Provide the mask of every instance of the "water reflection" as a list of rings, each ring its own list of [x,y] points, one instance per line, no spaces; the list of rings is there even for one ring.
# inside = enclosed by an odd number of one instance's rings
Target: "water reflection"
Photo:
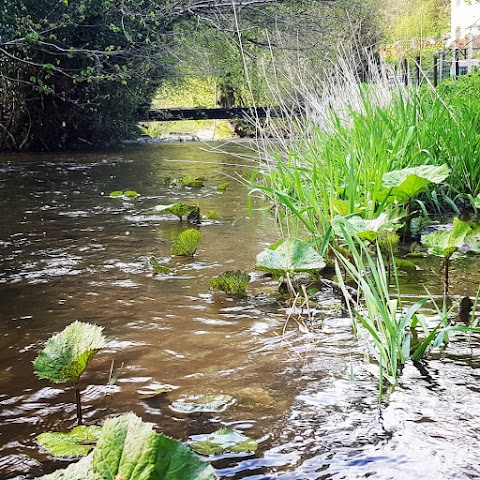
[[[364,362],[365,345],[353,336],[350,321],[342,317],[337,301],[328,295],[321,297],[319,317],[311,333],[299,333],[292,323],[282,335],[286,314],[280,297],[265,292],[263,280],[256,275],[246,298],[236,298],[207,291],[210,278],[230,268],[252,270],[256,254],[277,237],[274,221],[265,211],[248,212],[245,187],[230,180],[239,173],[249,177],[250,166],[239,168],[227,155],[213,154],[194,144],[137,146],[117,152],[15,156],[0,157],[0,204],[3,214],[0,230],[0,444],[0,478],[23,478],[35,476],[63,466],[38,450],[33,437],[46,430],[71,428],[75,418],[72,388],[53,386],[34,377],[31,363],[44,340],[76,319],[103,325],[110,346],[97,356],[83,381],[86,422],[97,423],[106,416],[133,411],[169,435],[185,440],[230,426],[261,442],[255,455],[225,455],[212,459],[220,475],[228,478],[289,479],[417,478],[419,474],[426,479],[480,477],[476,460],[480,427],[475,407],[478,393],[478,339],[454,341],[447,351],[434,352],[430,361],[406,367],[399,386],[381,409],[378,404],[376,367]],[[180,201],[198,204],[202,211],[218,210],[222,219],[203,223],[198,255],[192,260],[170,256],[171,241],[188,225],[153,211],[154,206]],[[223,412],[188,415],[171,410],[168,405],[179,399],[208,392],[232,395],[237,401]],[[431,259],[417,259],[418,270],[403,277],[405,291],[420,296],[419,281],[435,292],[442,288],[436,275],[441,265]],[[459,260],[453,265],[451,277],[458,279],[452,290],[474,294],[478,279],[472,272],[472,261]],[[205,177],[205,189],[173,189],[165,180],[181,176]],[[176,272],[174,276],[153,275],[147,263],[151,255]],[[136,189],[142,196],[129,202],[108,197],[110,191]],[[142,398],[143,392],[168,385],[176,388],[152,398]],[[227,192],[216,191],[217,183],[232,182]],[[111,369],[116,380],[109,383]]]

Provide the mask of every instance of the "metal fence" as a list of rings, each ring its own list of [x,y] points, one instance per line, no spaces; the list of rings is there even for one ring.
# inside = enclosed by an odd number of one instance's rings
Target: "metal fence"
[[[404,59],[393,67],[391,76],[389,77],[393,83],[402,83],[406,85],[420,85],[424,83],[430,83],[436,87],[439,82],[448,78],[455,78],[480,68],[480,48],[469,47],[460,49],[450,49],[438,52],[428,61],[422,60],[421,57],[416,57],[413,61]]]

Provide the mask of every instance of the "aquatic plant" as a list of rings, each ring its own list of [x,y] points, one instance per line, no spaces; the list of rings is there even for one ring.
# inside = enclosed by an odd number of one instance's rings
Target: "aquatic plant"
[[[86,480],[90,479],[107,480],[119,479],[126,480],[172,480],[176,479],[189,480],[212,480],[216,478],[214,470],[211,465],[197,457],[193,452],[181,443],[164,435],[154,432],[151,426],[145,423],[132,412],[122,416],[106,420],[101,430],[99,438],[93,452],[78,462],[70,465],[65,469],[40,477],[41,480]]]
[[[109,196],[113,198],[118,198],[133,199],[139,196],[139,193],[135,191],[131,190],[127,190],[125,191],[115,191],[111,192]]]
[[[159,263],[155,256],[150,256],[148,260],[149,265],[153,270],[155,274],[169,274],[173,272],[173,270]]]
[[[95,444],[98,440],[101,431],[101,427],[95,426],[87,426],[81,425],[74,428],[69,433],[57,432],[45,432],[37,436],[37,440],[40,446],[50,454],[58,458],[67,458],[85,456],[93,449]]]
[[[40,351],[34,362],[35,373],[41,378],[57,383],[72,382],[74,386],[76,402],[78,425],[81,425],[83,420],[82,416],[81,399],[79,383],[81,376],[98,351],[106,347],[106,341],[102,332],[103,328],[92,324],[75,321],[59,333],[51,337],[46,343],[44,349]]]
[[[247,287],[250,281],[250,275],[243,271],[238,270],[236,271],[227,271],[211,279],[210,283],[210,287],[215,290],[219,290],[226,293],[235,294],[241,294],[245,293]]]
[[[210,210],[206,212],[205,216],[207,219],[214,220],[218,220],[222,218],[221,214],[214,210]]]
[[[184,231],[178,236],[175,242],[172,247],[172,251],[173,255],[184,256],[192,256],[196,253],[199,241],[201,237],[201,233],[197,230],[192,228]]]
[[[182,222],[184,216],[189,214],[196,209],[198,209],[198,206],[190,205],[183,203],[179,202],[174,204],[166,205],[158,205],[154,207],[154,210],[158,212],[168,212],[173,214],[179,218]]]
[[[472,230],[468,223],[455,218],[451,230],[438,230],[422,236],[421,239],[422,244],[428,247],[428,253],[444,258],[444,296],[448,296],[449,282],[449,263],[452,256],[463,244],[467,235]]]
[[[226,191],[230,185],[230,183],[229,182],[225,182],[217,185],[217,190],[220,191]]]
[[[297,272],[309,272],[321,270],[325,267],[325,263],[323,259],[311,245],[305,241],[294,238],[287,238],[276,243],[258,254],[256,258],[256,269],[268,272],[274,275],[281,276]]]
[[[246,436],[227,428],[223,428],[207,436],[198,435],[194,437],[194,441],[190,445],[194,451],[202,455],[213,455],[225,453],[238,453],[255,452],[259,446],[256,441]]]
[[[204,186],[204,181],[197,178],[189,177],[185,177],[181,179],[181,182],[184,187],[189,187],[200,188]]]

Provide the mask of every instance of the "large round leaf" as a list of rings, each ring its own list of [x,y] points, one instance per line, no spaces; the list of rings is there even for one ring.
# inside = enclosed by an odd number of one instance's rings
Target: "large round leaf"
[[[289,238],[281,243],[267,249],[257,255],[256,262],[256,269],[279,275],[284,275],[288,273],[319,270],[325,268],[325,263],[322,257],[316,251],[313,247],[306,242],[298,239]]]
[[[77,426],[68,433],[58,432],[46,432],[37,436],[38,443],[50,454],[60,458],[85,456],[93,449],[101,431],[101,427],[95,426]]]

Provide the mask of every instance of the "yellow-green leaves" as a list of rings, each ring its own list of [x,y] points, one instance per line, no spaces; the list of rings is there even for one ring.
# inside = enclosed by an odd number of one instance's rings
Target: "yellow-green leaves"
[[[93,449],[101,431],[101,427],[93,426],[77,426],[68,433],[58,432],[46,432],[38,435],[37,440],[40,445],[50,454],[58,458],[66,458],[84,456],[88,454]]]
[[[453,222],[452,230],[438,230],[421,237],[421,242],[428,247],[430,253],[441,257],[448,258],[463,245],[466,236],[472,230],[468,223],[455,218]]]
[[[69,382],[67,381],[77,382],[80,377],[97,352],[106,347],[106,341],[101,327],[92,324],[76,321],[54,336],[47,341],[43,350],[39,352],[38,356],[34,362],[35,372],[40,378],[44,378],[56,383]]]

